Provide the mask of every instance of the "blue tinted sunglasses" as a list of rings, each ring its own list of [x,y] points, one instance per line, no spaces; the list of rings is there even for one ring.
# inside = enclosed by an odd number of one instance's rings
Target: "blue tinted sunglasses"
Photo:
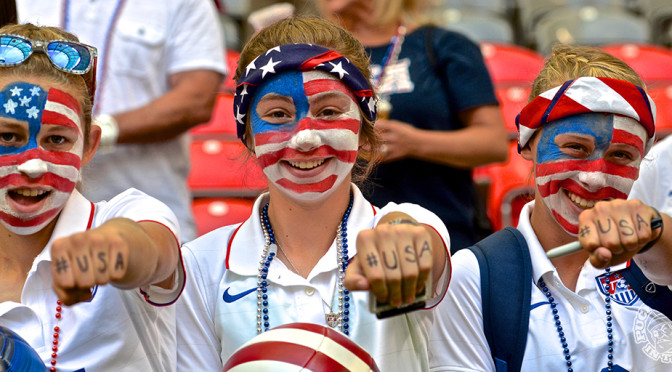
[[[82,76],[86,83],[91,99],[92,104],[95,95],[96,83],[97,51],[94,47],[78,42],[67,40],[33,40],[20,35],[8,34],[0,34],[0,67],[8,67],[15,66],[24,62],[31,56],[33,52],[39,52],[44,53],[55,67],[61,71]]]

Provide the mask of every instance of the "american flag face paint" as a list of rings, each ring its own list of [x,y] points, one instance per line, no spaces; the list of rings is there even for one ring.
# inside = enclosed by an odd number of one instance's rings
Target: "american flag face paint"
[[[81,110],[78,101],[68,93],[54,88],[45,91],[41,86],[23,82],[14,82],[6,85],[0,93],[0,222],[12,232],[22,235],[29,235],[38,232],[56,217],[63,207],[74,189],[79,178],[84,148],[84,141],[81,120]]]
[[[572,235],[578,235],[578,216],[585,209],[592,208],[597,201],[626,198],[638,174],[648,136],[645,128],[632,118],[612,114],[596,113],[588,113],[563,118],[547,124],[540,135],[536,152],[535,179],[538,191],[548,209],[562,228]]]
[[[270,182],[290,196],[305,200],[315,200],[323,198],[349,177],[357,155],[361,117],[358,105],[348,87],[334,76],[322,71],[287,71],[263,83],[253,99],[250,112],[250,121],[254,138],[255,152],[259,163]]]

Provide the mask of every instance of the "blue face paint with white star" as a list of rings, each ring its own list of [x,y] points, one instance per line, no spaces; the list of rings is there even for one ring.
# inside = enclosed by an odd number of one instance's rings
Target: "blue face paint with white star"
[[[46,104],[48,92],[44,91],[40,86],[24,82],[13,82],[6,85],[0,93],[0,116],[17,120],[27,122],[29,127],[29,137],[28,141],[24,146],[18,147],[10,147],[0,146],[0,155],[10,155],[17,154],[32,149],[37,148],[37,136],[41,127],[42,114]]]
[[[250,112],[250,123],[253,134],[257,134],[272,131],[292,131],[300,119],[308,115],[310,105],[304,89],[303,80],[303,73],[300,71],[286,71],[264,82],[253,99]],[[261,119],[256,109],[260,100],[269,93],[292,98],[296,112],[295,119],[292,123],[282,124],[278,124],[270,123]]]
[[[563,152],[554,141],[557,135],[571,133],[589,135],[594,138],[595,144],[595,149],[586,160],[595,160],[601,158],[610,146],[613,134],[613,128],[614,114],[607,115],[596,113],[587,113],[567,117],[556,120],[548,124],[544,128],[537,146],[537,158],[539,163],[544,163],[549,161],[568,160],[574,159]]]

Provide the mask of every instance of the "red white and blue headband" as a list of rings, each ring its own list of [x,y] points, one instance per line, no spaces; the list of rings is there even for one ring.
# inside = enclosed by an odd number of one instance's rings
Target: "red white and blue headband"
[[[376,102],[369,82],[355,65],[338,53],[320,46],[308,44],[288,44],[274,47],[254,59],[247,67],[237,83],[233,107],[237,125],[237,136],[245,142],[245,123],[251,103],[257,88],[262,85],[265,80],[285,71],[308,71],[315,70],[324,71],[337,77],[347,85],[355,96],[364,116],[373,123],[376,118]]]
[[[599,77],[581,77],[566,82],[561,86],[554,88],[542,93],[526,105],[517,116],[516,123],[518,130],[518,148],[519,152],[524,148],[537,129],[550,122],[566,117],[578,114],[596,112],[617,114],[637,120],[646,130],[649,139],[647,150],[652,145],[655,132],[655,121],[656,109],[653,100],[646,94],[642,88],[629,82],[613,78]]]

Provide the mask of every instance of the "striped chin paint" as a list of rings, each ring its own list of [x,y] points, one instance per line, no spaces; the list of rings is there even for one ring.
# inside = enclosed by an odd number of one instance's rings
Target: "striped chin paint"
[[[0,222],[9,230],[20,235],[31,235],[41,230],[55,218],[65,205],[79,178],[84,146],[80,106],[77,100],[68,93],[52,88],[47,93],[40,86],[24,82],[14,82],[5,86],[0,93],[0,133],[4,138],[0,138]]]
[[[578,216],[583,210],[591,208],[600,200],[626,199],[637,176],[644,152],[644,147],[648,139],[646,131],[637,121],[631,118],[612,114],[596,113],[588,113],[563,118],[547,124],[543,129],[537,145],[537,159],[535,167],[535,180],[538,191],[543,201],[558,223],[564,230],[573,235],[578,235]]]
[[[269,181],[291,197],[304,200],[318,200],[327,196],[349,177],[357,156],[361,116],[358,105],[348,87],[333,75],[320,71],[287,71],[263,83],[252,101],[250,120],[254,137],[255,152],[259,163]]]

